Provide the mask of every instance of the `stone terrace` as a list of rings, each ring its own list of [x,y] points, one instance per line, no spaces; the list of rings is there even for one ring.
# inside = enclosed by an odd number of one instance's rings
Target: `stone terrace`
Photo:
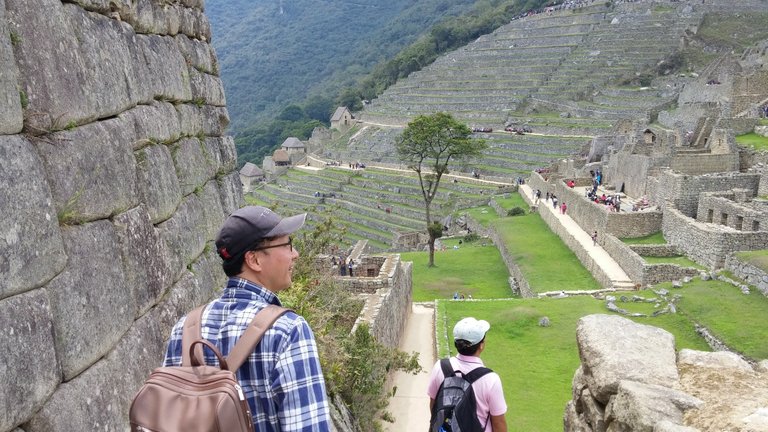
[[[278,177],[275,184],[265,184],[251,192],[251,196],[261,203],[268,205],[278,203],[288,211],[299,212],[309,211],[311,215],[310,225],[316,220],[318,211],[328,210],[346,227],[345,243],[349,245],[360,239],[368,239],[371,250],[394,250],[395,233],[424,231],[424,206],[418,179],[412,173],[368,168],[361,170],[350,170],[342,168],[312,169],[297,167]],[[486,204],[491,195],[498,190],[498,186],[477,184],[462,180],[454,183],[446,176],[431,207],[433,219],[438,220],[452,213],[455,209]]]

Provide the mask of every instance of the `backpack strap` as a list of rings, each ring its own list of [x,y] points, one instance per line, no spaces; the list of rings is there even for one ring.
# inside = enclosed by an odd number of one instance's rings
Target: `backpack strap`
[[[455,372],[449,358],[445,358],[440,360],[440,364],[444,375],[444,379],[455,375]]]
[[[289,311],[289,309],[274,305],[269,304],[258,312],[256,314],[247,328],[242,334],[235,345],[232,349],[227,357],[228,370],[235,373],[253,351],[260,341],[265,333],[274,323],[279,317]]]
[[[189,352],[194,341],[202,338],[201,327],[201,322],[203,310],[208,305],[203,305],[191,311],[185,319],[182,331],[182,366],[188,367],[192,364]],[[198,344],[195,348],[195,356],[199,364],[205,364],[202,345]]]
[[[489,373],[494,372],[490,369],[485,367],[478,367],[468,373],[464,375],[464,379],[468,381],[471,385],[473,383],[485,375]]]

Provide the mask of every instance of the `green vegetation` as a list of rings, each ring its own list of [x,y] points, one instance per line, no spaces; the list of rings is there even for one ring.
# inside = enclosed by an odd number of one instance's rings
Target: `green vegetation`
[[[768,151],[768,137],[764,137],[753,132],[747,134],[736,136],[736,142],[741,145],[746,146],[758,151]]]
[[[764,24],[768,19],[768,13],[762,12],[753,12],[751,13],[730,14],[718,13],[707,14],[702,24],[696,34],[696,38],[707,44],[734,50],[742,50],[758,42],[768,38],[768,29]]]
[[[462,239],[462,245],[458,244],[459,238],[442,241],[446,248],[437,252],[439,265],[428,267],[428,252],[410,252],[401,254],[401,260],[413,262],[413,301],[418,302],[452,298],[455,291],[477,299],[506,298],[513,297],[508,281],[508,272],[497,248],[487,239],[480,239],[469,243]]]
[[[466,125],[455,120],[450,114],[440,112],[428,116],[422,115],[418,116],[408,124],[396,142],[396,150],[398,158],[417,174],[425,206],[425,216],[427,228],[429,235],[429,267],[434,266],[434,240],[442,236],[442,224],[433,220],[430,212],[432,203],[437,193],[443,175],[449,172],[449,164],[469,160],[478,156],[487,148],[484,140],[470,138],[472,132]]]
[[[511,431],[552,431],[562,429],[562,413],[566,403],[571,397],[571,381],[579,363],[578,349],[575,343],[575,332],[578,319],[585,315],[597,313],[608,313],[602,302],[590,297],[581,296],[562,299],[551,299],[500,300],[492,302],[440,301],[438,305],[436,322],[438,335],[449,334],[455,322],[464,317],[471,316],[489,321],[492,327],[486,338],[487,346],[482,357],[486,365],[499,373],[502,378],[506,400],[509,407],[507,422]],[[664,315],[656,318],[636,318],[637,322],[658,326],[671,332],[676,337],[677,349],[686,348],[708,350],[706,344],[697,336],[691,323],[682,315]],[[438,340],[438,352],[441,357],[448,355],[448,340]],[[551,327],[539,327],[538,320],[545,316],[550,319]]]
[[[629,244],[665,244],[667,243],[663,236],[662,232],[658,232],[644,237],[630,238],[621,239],[624,243]]]
[[[758,250],[754,251],[750,251],[738,252],[735,254],[739,260],[743,261],[763,270],[764,271],[768,272],[768,250]]]
[[[492,222],[505,242],[511,257],[523,274],[533,292],[544,292],[556,290],[589,290],[600,289],[599,285],[588,271],[583,267],[578,259],[573,253],[560,239],[557,235],[551,232],[539,215],[535,213],[525,215],[512,218],[505,218]]]
[[[657,257],[643,256],[643,258],[647,263],[652,264],[673,264],[678,265],[684,267],[692,267],[700,269],[706,269],[705,267],[698,264],[693,261],[685,256],[675,255],[677,256],[663,257]]]

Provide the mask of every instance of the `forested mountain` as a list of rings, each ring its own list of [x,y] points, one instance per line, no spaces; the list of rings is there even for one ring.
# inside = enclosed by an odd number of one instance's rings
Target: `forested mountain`
[[[391,57],[447,16],[455,16],[466,12],[476,3],[494,3],[494,0],[352,0],[208,0],[205,7],[213,29],[213,44],[218,54],[234,133],[272,118],[283,108],[292,103],[303,103],[308,96],[321,95],[332,101],[342,87],[354,84],[356,79],[366,74],[372,66]]]

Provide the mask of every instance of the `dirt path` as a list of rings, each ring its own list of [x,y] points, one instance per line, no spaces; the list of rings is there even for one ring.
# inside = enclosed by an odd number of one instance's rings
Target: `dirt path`
[[[405,334],[399,348],[408,353],[415,351],[419,352],[419,362],[423,370],[416,376],[397,371],[393,377],[393,385],[396,389],[395,396],[390,400],[389,411],[395,419],[394,423],[384,423],[384,430],[388,432],[423,431],[428,429],[430,416],[429,409],[429,399],[426,394],[429,373],[436,360],[434,352],[435,343],[434,338],[434,306],[422,304],[413,304],[407,323]]]

